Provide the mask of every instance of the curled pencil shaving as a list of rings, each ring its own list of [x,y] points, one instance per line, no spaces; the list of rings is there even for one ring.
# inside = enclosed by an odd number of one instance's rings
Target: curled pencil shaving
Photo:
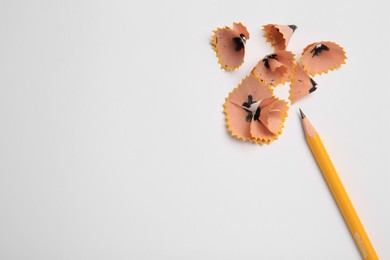
[[[287,116],[288,108],[287,102],[274,97],[272,89],[264,85],[256,78],[252,74],[244,79],[238,87],[233,90],[225,100],[224,109],[226,116],[226,122],[228,130],[233,136],[239,139],[256,143],[267,144],[276,139],[282,133],[282,129],[284,126],[284,122]]]
[[[275,51],[280,50],[286,50],[288,44],[290,40],[290,39],[297,28],[297,26],[293,25],[284,25],[272,24],[268,24],[263,26],[263,35],[266,39],[267,42],[270,42]]]
[[[229,27],[219,28],[213,31],[213,35],[211,40],[211,44],[213,49],[216,53],[217,59],[218,57],[218,62],[223,69],[232,71],[236,69],[241,66],[244,61],[245,49],[246,40],[250,38],[250,36],[245,26],[240,23],[233,23],[233,30]]]
[[[291,80],[291,77],[295,67],[294,58],[294,54],[289,51],[277,51],[272,54],[267,55],[261,60],[257,64],[254,68],[251,73],[265,84],[268,86],[276,86],[279,84],[283,84]]]
[[[304,70],[310,75],[313,76],[318,74],[320,75],[322,74],[340,67],[345,63],[347,57],[343,48],[336,43],[328,41],[321,41],[310,44],[306,47],[304,49],[300,60]]]
[[[301,64],[298,64],[295,69],[292,77],[291,86],[289,92],[290,93],[289,98],[293,104],[294,103],[297,102],[296,101],[313,92],[317,89],[317,84],[303,69]]]

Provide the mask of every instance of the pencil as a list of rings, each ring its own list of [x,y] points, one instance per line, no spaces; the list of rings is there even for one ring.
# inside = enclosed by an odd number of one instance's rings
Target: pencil
[[[379,259],[367,235],[351,202],[327,152],[317,132],[300,109],[301,119],[307,142],[318,164],[338,206],[348,226],[352,236],[363,258],[369,260],[374,260]]]

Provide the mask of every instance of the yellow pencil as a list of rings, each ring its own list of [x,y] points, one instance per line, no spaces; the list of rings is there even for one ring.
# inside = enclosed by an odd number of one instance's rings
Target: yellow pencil
[[[363,258],[369,260],[374,260],[379,259],[368,237],[350,200],[338,175],[318,134],[301,110],[300,111],[304,132],[308,144],[318,164],[338,206],[347,224],[357,246]]]

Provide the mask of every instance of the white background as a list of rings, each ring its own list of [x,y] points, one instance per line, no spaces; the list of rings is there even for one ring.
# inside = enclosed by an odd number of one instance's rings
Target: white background
[[[353,4],[348,1],[138,1],[10,1],[0,0],[0,259],[282,259],[360,259],[359,253],[304,139],[298,115],[298,107],[302,108],[320,133],[354,205],[381,259],[390,259],[390,221],[389,110],[389,16],[385,1],[367,1]],[[261,26],[268,23],[293,24],[299,26],[287,48],[299,56],[305,45],[320,40],[335,41],[344,47],[348,57],[347,64],[340,69],[315,78],[319,90],[291,107],[284,132],[276,142],[264,146],[238,141],[227,133],[222,105],[228,94],[264,55],[272,50],[262,37]],[[251,33],[244,65],[232,74],[221,70],[209,43],[212,31],[218,27],[231,26],[233,21],[242,21]],[[286,98],[289,85],[276,88],[276,95]]]

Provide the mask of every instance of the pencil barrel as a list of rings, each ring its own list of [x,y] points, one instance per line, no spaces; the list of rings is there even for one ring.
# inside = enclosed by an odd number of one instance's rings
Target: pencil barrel
[[[307,141],[328,185],[339,208],[346,222],[358,248],[363,258],[367,260],[374,260],[379,259],[357,214],[351,202],[328,154],[318,134],[314,136],[306,136]]]

